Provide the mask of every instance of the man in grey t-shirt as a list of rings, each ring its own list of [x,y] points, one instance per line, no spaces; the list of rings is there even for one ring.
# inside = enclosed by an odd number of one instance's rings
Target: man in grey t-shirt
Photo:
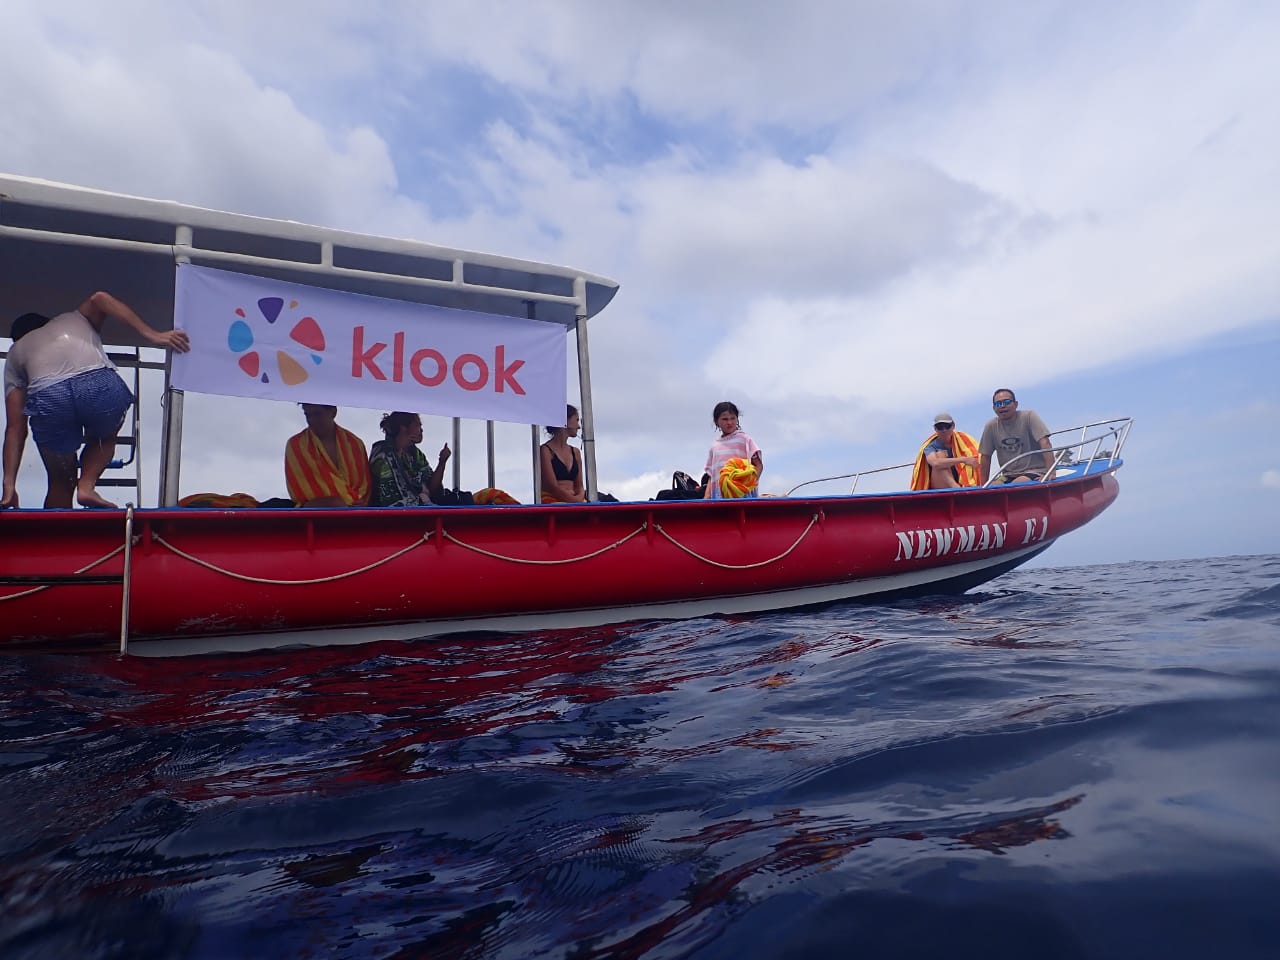
[[[1042,419],[1033,411],[1019,411],[1014,391],[1001,387],[993,395],[994,417],[986,423],[979,444],[981,483],[986,484],[991,474],[992,455],[996,454],[1002,469],[1001,482],[1009,482],[1041,479],[1052,463],[1052,455],[1044,454],[1023,457],[1019,455],[1038,449],[1047,450],[1051,448],[1049,432]]]
[[[131,329],[148,345],[186,352],[190,344],[188,333],[180,330],[156,331],[123,302],[99,290],[74,309],[51,319],[36,313],[23,314],[9,329],[14,345],[9,352],[4,371],[5,428],[2,453],[3,473],[0,488],[0,509],[20,506],[16,484],[29,428],[44,463],[49,482],[44,507],[71,509],[73,495],[82,507],[115,507],[94,489],[114,454],[118,432],[127,409],[135,400],[105,353],[101,333],[105,321],[111,317]]]

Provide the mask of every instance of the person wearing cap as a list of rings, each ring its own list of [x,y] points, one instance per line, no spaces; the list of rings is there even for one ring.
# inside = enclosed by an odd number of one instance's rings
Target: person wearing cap
[[[1032,453],[1038,448],[1046,451],[1051,449],[1050,432],[1038,414],[1030,410],[1020,412],[1014,391],[1007,388],[998,388],[993,394],[993,408],[995,415],[984,427],[979,445],[980,467],[980,482],[985,485],[990,477],[992,456],[997,455],[1002,471],[999,482],[1035,481],[1042,478],[1052,463],[1052,455],[1047,453],[1037,456]]]
[[[911,485],[911,490],[941,489],[976,486],[978,482],[978,444],[971,435],[955,429],[955,419],[949,413],[940,412],[933,418],[934,433],[923,444],[917,457]]]

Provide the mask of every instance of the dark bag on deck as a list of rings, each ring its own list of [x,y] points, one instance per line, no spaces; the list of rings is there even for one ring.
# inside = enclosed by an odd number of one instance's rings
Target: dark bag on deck
[[[432,498],[437,505],[474,505],[474,500],[473,495],[470,491],[460,490],[453,490],[446,488],[441,490],[440,496]]]
[[[654,499],[661,500],[679,500],[702,499],[705,489],[705,481],[701,486],[686,473],[682,471],[674,471],[671,489],[659,491]]]

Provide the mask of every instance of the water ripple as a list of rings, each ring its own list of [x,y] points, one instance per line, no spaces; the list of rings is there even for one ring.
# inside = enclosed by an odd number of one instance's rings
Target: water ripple
[[[1270,900],[1280,878],[1280,559],[1271,556],[1017,572],[968,595],[752,617],[637,623],[618,627],[167,661],[25,656],[0,661],[0,955],[18,957],[722,958],[872,956],[1269,957],[1280,931]]]

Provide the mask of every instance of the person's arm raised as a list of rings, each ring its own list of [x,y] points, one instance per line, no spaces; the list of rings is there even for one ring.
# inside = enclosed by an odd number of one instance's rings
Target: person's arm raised
[[[186,352],[191,348],[188,334],[183,330],[156,331],[125,303],[104,291],[97,291],[79,306],[79,310],[99,332],[107,316],[115,318],[138,333],[152,346],[168,348],[180,352]]]
[[[445,467],[451,455],[451,450],[447,442],[441,447],[436,467],[432,471],[427,486],[428,494],[434,501],[443,494],[443,479]]]

